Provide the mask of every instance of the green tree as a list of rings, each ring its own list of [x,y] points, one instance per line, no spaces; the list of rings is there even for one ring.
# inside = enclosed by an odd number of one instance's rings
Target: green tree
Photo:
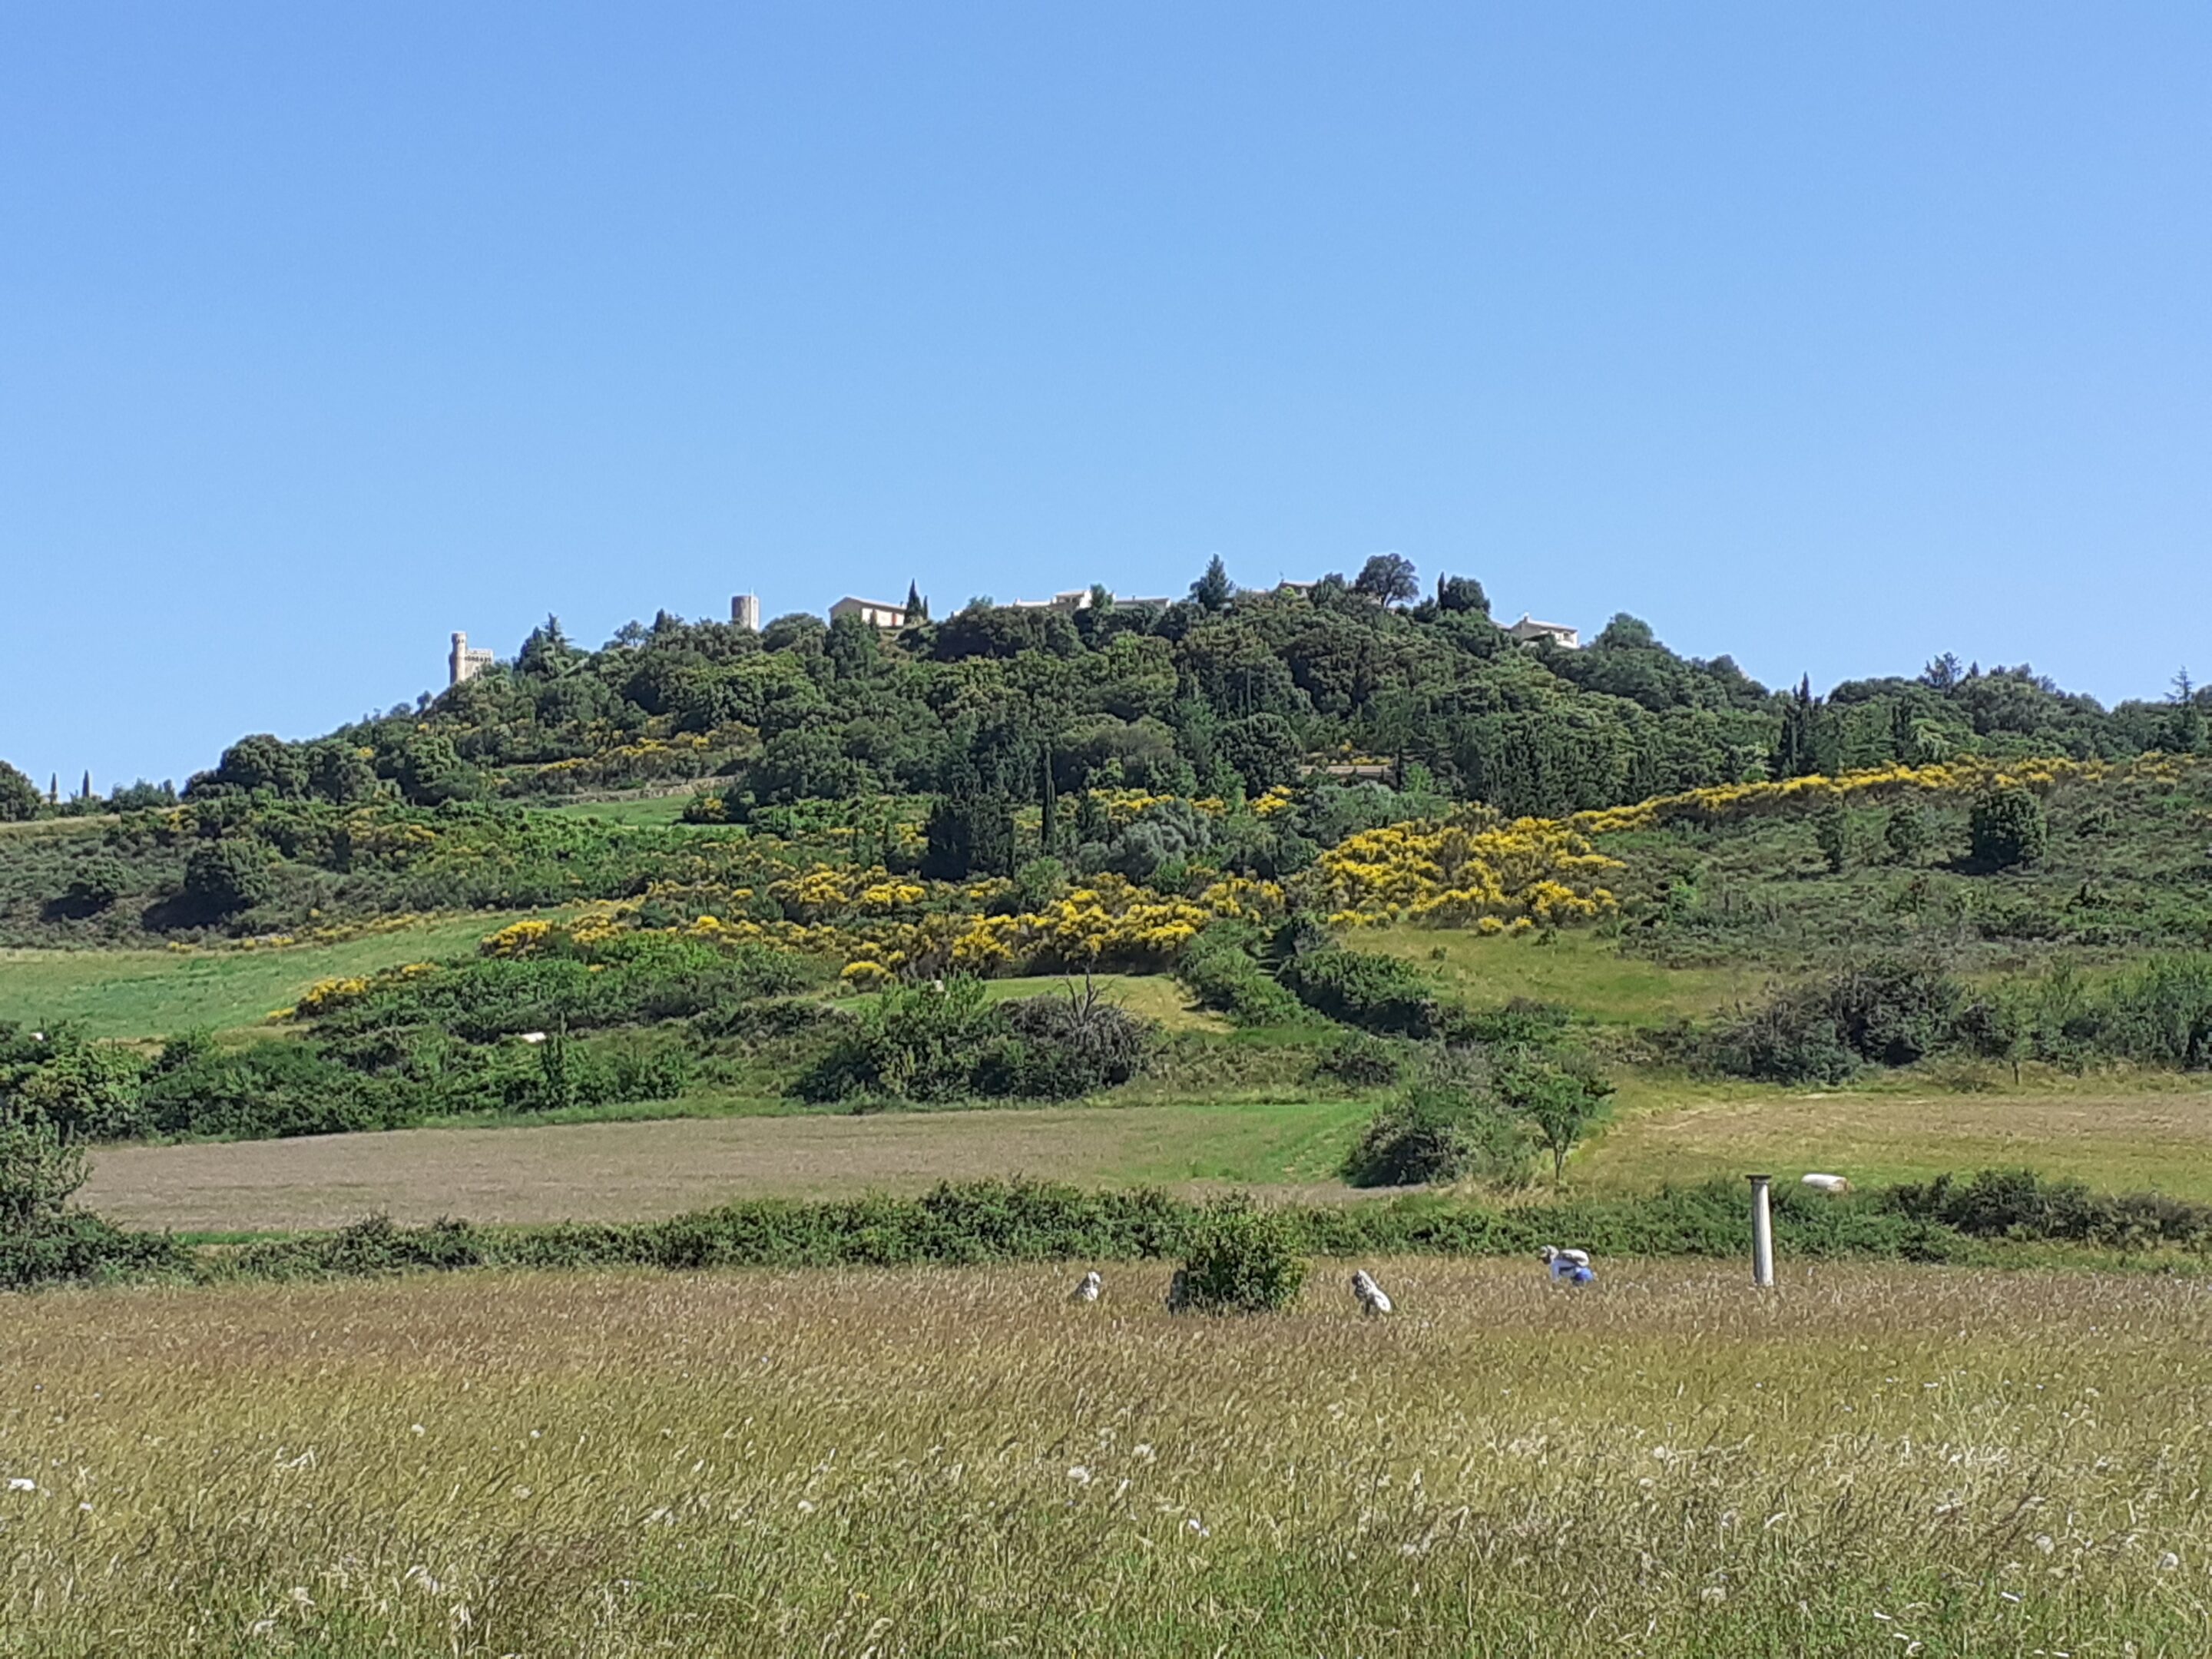
[[[182,892],[193,908],[209,920],[221,921],[264,902],[275,894],[275,876],[268,854],[259,842],[249,837],[225,837],[202,842],[187,856]]]
[[[1906,803],[1891,809],[1884,828],[1884,842],[1894,863],[1907,866],[1917,863],[1926,848],[1929,838],[1926,818],[1917,807]]]
[[[2048,845],[2047,819],[2041,801],[2026,788],[2014,785],[1987,791],[1975,800],[1970,814],[1970,844],[1973,860],[1992,869],[2005,869],[2031,864],[2040,859]]]
[[[1563,1178],[1564,1164],[1573,1149],[1603,1117],[1614,1086],[1589,1066],[1563,1065],[1548,1060],[1519,1059],[1500,1068],[1498,1092],[1510,1109],[1527,1121],[1535,1137],[1552,1156],[1555,1185]]]
[[[2206,732],[2206,720],[2200,695],[2185,666],[2173,676],[2170,701],[2172,706],[2168,747],[2177,754],[2197,754],[2203,749]]]
[[[1480,582],[1472,577],[1439,576],[1437,597],[1438,609],[1448,613],[1475,613],[1488,616],[1490,609],[1489,602]]]
[[[550,678],[563,677],[581,666],[585,656],[568,641],[557,617],[549,614],[544,623],[532,631],[526,641],[516,662],[517,672],[526,677]]]
[[[18,769],[3,761],[0,761],[0,821],[27,821],[37,816],[42,803],[41,797],[33,782]]]
[[[1832,801],[1814,816],[1813,823],[1815,842],[1832,873],[1840,873],[1847,865],[1850,848],[1849,819],[1840,802]]]
[[[1416,569],[1412,562],[1395,553],[1381,553],[1369,557],[1352,585],[1353,590],[1388,607],[1409,602],[1418,596],[1419,590]]]
[[[1191,585],[1190,598],[1206,611],[1218,612],[1226,608],[1235,591],[1223,560],[1218,553],[1211,558],[1203,574]]]

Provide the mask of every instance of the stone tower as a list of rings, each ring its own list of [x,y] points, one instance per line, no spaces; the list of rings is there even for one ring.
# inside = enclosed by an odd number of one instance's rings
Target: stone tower
[[[469,647],[465,633],[456,631],[451,635],[452,646],[449,659],[449,686],[459,686],[495,664],[495,653],[489,649]]]
[[[731,619],[734,626],[757,632],[760,627],[760,605],[757,595],[747,593],[734,596],[732,602]]]

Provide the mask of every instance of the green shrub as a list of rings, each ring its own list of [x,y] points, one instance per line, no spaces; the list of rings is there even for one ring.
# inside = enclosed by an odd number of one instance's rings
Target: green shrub
[[[1296,1299],[1308,1273],[1291,1216],[1258,1207],[1248,1199],[1234,1196],[1208,1206],[1196,1218],[1188,1254],[1176,1279],[1175,1304],[1194,1311],[1217,1313],[1257,1313],[1285,1310]]]
[[[2045,1179],[2025,1169],[2008,1170],[1984,1170],[1963,1182],[1947,1174],[1925,1183],[1901,1185],[1883,1194],[1884,1204],[1899,1213],[1976,1237],[2075,1243],[2123,1249],[2168,1245],[2197,1249],[2212,1242],[2212,1206],[2151,1193],[2113,1196],[2095,1194],[2079,1181]]]
[[[1884,830],[1884,843],[1893,860],[1901,866],[1917,864],[1925,850],[1930,839],[1926,817],[1918,807],[1908,803],[1893,807],[1887,817]]]
[[[1383,1087],[1398,1083],[1405,1068],[1399,1048],[1388,1040],[1355,1030],[1346,1032],[1321,1053],[1313,1067],[1316,1077],[1333,1079],[1356,1088]]]
[[[993,1048],[976,1067],[974,1085],[979,1093],[1025,1098],[1069,1099],[1129,1081],[1143,1064],[1155,1032],[1151,1024],[1101,1000],[1089,986],[1079,994],[1071,987],[1066,995],[1023,999],[1000,1005],[999,1016],[1012,1039]]]
[[[191,852],[185,862],[181,897],[192,913],[210,921],[222,921],[269,900],[276,892],[276,873],[269,848],[252,837],[226,836],[200,844]]]
[[[2036,862],[2044,856],[2049,838],[2044,806],[2035,794],[2019,786],[2008,786],[1984,793],[1973,803],[1969,819],[1972,856],[1976,862],[1991,869],[2004,869]]]
[[[1157,1033],[1152,1024],[1100,1000],[1094,988],[993,1006],[978,980],[957,976],[944,984],[892,988],[861,1010],[798,1079],[793,1091],[806,1100],[933,1103],[977,1097],[1071,1098],[1128,1080],[1142,1064]]]
[[[1291,956],[1281,968],[1279,980],[1302,1003],[1329,1018],[1377,1034],[1426,1039],[1443,1035],[1449,1016],[1431,983],[1416,969],[1396,958],[1335,946]]]
[[[1236,1024],[1248,1027],[1291,1024],[1302,1018],[1302,1004],[1255,958],[1255,940],[1249,929],[1218,922],[1203,932],[1186,947],[1175,969],[1178,977],[1200,1006],[1224,1014]]]
[[[1759,1080],[1783,1083],[1844,1082],[1865,1062],[1894,1066],[1911,1064],[1959,1039],[1960,1023],[1970,1007],[1963,986],[1937,969],[1890,958],[1844,968],[1810,981],[1780,988],[1719,1030],[1708,1050],[1711,1061],[1722,1071]]]
[[[64,1027],[50,1033],[46,1042],[31,1046],[32,1060],[12,1066],[0,1065],[0,1112],[46,1125],[68,1140],[122,1139],[144,1133],[148,1126],[141,1081],[143,1064],[132,1051],[116,1043],[88,1042]]]

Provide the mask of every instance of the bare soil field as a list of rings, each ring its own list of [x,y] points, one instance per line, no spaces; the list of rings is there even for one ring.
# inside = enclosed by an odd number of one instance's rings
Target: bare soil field
[[[1364,1109],[1339,1103],[992,1110],[864,1116],[805,1115],[488,1128],[418,1129],[273,1141],[106,1148],[96,1153],[82,1203],[122,1223],[220,1233],[336,1226],[379,1211],[410,1223],[452,1216],[484,1224],[648,1218],[742,1198],[920,1191],[942,1180],[1021,1175],[1101,1184],[1232,1181],[1338,1190],[1328,1175]]]

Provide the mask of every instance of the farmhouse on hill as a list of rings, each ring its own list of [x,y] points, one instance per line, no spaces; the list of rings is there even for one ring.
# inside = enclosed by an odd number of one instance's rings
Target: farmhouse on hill
[[[831,621],[847,616],[854,616],[879,629],[889,630],[902,629],[908,624],[908,606],[848,596],[840,599],[830,606],[829,614]]]
[[[1525,612],[1521,619],[1504,630],[1508,636],[1521,643],[1532,643],[1540,640],[1547,640],[1565,649],[1579,649],[1579,635],[1577,629],[1565,625],[1534,620]]]

